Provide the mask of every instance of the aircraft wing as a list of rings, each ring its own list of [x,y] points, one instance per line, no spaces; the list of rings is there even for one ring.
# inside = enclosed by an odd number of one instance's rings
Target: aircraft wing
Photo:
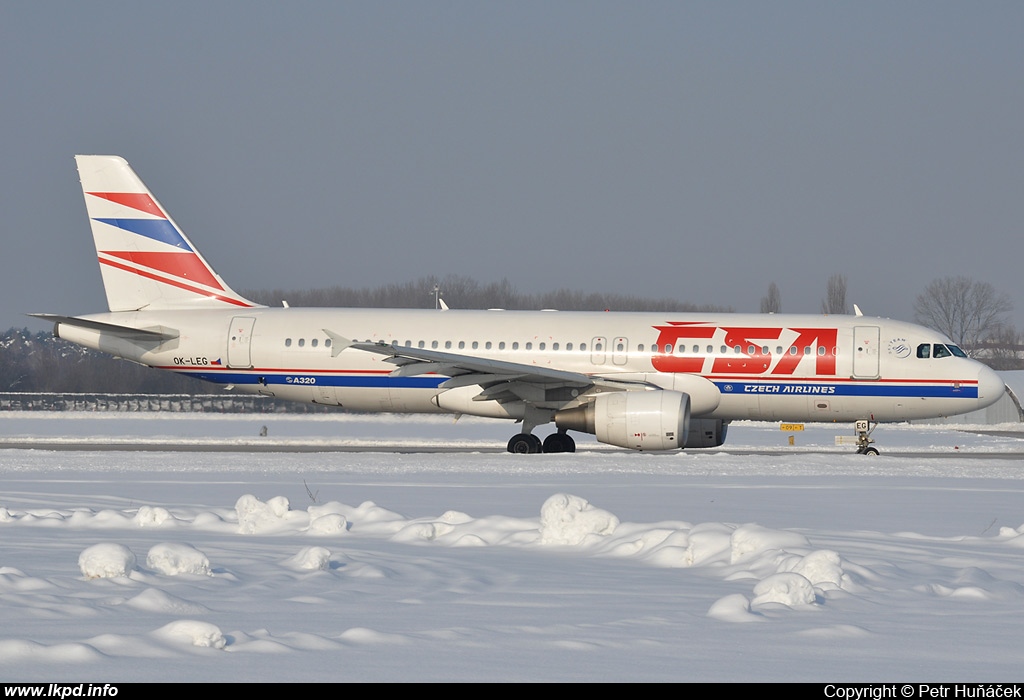
[[[539,404],[547,402],[541,397],[549,389],[570,388],[584,390],[597,386],[620,390],[633,390],[645,388],[645,384],[638,382],[618,381],[576,372],[447,352],[387,344],[382,342],[374,343],[353,342],[324,328],[325,333],[332,338],[332,354],[336,355],[347,348],[389,356],[387,361],[398,366],[390,376],[411,376],[432,373],[450,377],[439,388],[451,389],[463,386],[478,385],[483,389],[480,399],[504,400],[509,395]]]

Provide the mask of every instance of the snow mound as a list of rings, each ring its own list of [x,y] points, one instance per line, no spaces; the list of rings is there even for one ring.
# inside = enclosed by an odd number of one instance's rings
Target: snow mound
[[[141,527],[151,527],[164,525],[166,523],[173,524],[174,518],[167,509],[161,507],[143,506],[139,508],[134,518],[135,524]]]
[[[1024,547],[1024,534],[1019,534],[1020,530],[1024,530],[1024,525],[1023,527],[1016,530],[1009,528],[1002,528],[1000,532],[1000,536],[1007,537],[1006,543],[1014,547]]]
[[[336,501],[319,505],[310,506],[307,510],[309,520],[308,533],[314,535],[326,535],[343,534],[349,530],[349,521],[345,514],[350,508]]]
[[[5,640],[0,642],[0,659],[7,663],[18,662],[39,662],[59,664],[76,663],[92,663],[99,662],[104,659],[103,655],[91,646],[80,643],[60,643],[48,646],[27,640]]]
[[[1019,526],[1021,527],[1015,528],[1005,526],[999,527],[999,537],[1014,537],[1017,535],[1024,534],[1024,525]]]
[[[88,579],[125,577],[136,568],[136,558],[129,548],[117,543],[101,543],[89,547],[80,554],[78,561],[82,574]]]
[[[399,514],[382,507],[371,501],[365,501],[354,509],[350,509],[347,517],[353,523],[358,522],[360,526],[365,528],[370,525],[377,526],[374,531],[378,532],[395,531],[403,525],[406,519]]]
[[[783,563],[780,567],[780,573],[789,572],[799,574],[808,580],[814,587],[826,590],[842,589],[846,580],[841,557],[837,552],[830,550],[818,550],[804,556],[795,556]]]
[[[131,523],[131,519],[127,513],[117,511],[110,509],[104,509],[93,513],[86,509],[74,511],[69,519],[69,523],[75,527],[110,528],[122,528]]]
[[[589,539],[611,535],[619,525],[619,519],[607,511],[593,507],[589,502],[581,497],[560,493],[552,496],[546,500],[541,509],[540,526],[540,543],[551,545],[576,545],[583,544]]]
[[[758,583],[753,590],[755,597],[751,604],[755,606],[776,603],[791,607],[815,604],[816,598],[814,588],[810,581],[802,575],[790,572],[771,575]]]
[[[212,575],[209,561],[206,555],[189,544],[181,543],[160,543],[152,547],[148,553],[146,563],[148,568],[162,574],[173,576],[181,574],[191,574],[208,576]]]
[[[13,567],[0,567],[0,591],[5,592],[32,592],[55,589],[57,587],[47,580],[28,576],[20,570]]]
[[[327,570],[330,566],[331,552],[327,548],[316,546],[303,548],[295,556],[285,561],[284,566],[297,570],[306,570],[310,571],[321,570]]]
[[[134,609],[142,611],[178,615],[191,615],[205,613],[209,610],[201,605],[187,601],[154,588],[149,588],[124,603]]]
[[[254,496],[247,494],[238,499],[235,506],[240,532],[244,534],[266,534],[291,529],[296,519],[300,518],[304,520],[309,516],[305,513],[290,511],[290,504],[287,498],[282,496],[275,497],[263,502]]]
[[[763,621],[764,618],[751,611],[750,602],[743,594],[733,594],[724,597],[713,603],[707,614],[711,618],[727,622],[741,623]]]
[[[453,542],[452,546],[457,547],[482,547],[487,546],[487,542],[479,536],[475,534],[468,534],[459,538]]]
[[[152,633],[158,637],[176,643],[184,643],[199,647],[208,647],[222,650],[228,642],[218,627],[209,623],[191,620],[179,620],[168,624]]]
[[[704,523],[693,527],[689,534],[684,563],[688,566],[699,566],[718,559],[728,554],[732,545],[732,538],[733,532],[727,525],[720,523]]]
[[[437,521],[411,522],[391,538],[399,542],[413,542],[421,540],[432,541],[439,539],[454,532],[455,527],[449,523]]]
[[[343,515],[336,513],[330,513],[311,520],[307,533],[315,535],[332,535],[345,533],[348,529],[348,521]]]
[[[804,537],[796,533],[771,529],[752,523],[740,526],[731,535],[731,552],[730,563],[736,563],[745,561],[770,551],[791,548],[810,548],[809,542]]]

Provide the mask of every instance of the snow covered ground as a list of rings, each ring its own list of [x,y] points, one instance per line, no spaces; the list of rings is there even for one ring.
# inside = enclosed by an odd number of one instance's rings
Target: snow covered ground
[[[613,680],[848,681],[856,680],[1019,681],[1024,654],[1024,434],[982,435],[922,426],[884,426],[875,432],[884,455],[865,458],[833,443],[849,426],[809,426],[792,445],[775,424],[734,424],[726,451],[637,454],[581,439],[577,455],[510,455],[500,452],[511,431],[507,424],[442,418],[41,414],[11,413],[0,415],[0,439],[36,440],[40,447],[71,442],[131,442],[165,449],[139,451],[5,449],[0,459],[0,680],[139,681]],[[364,446],[363,452],[182,452],[173,446],[268,445]],[[457,443],[465,452],[422,452],[446,443]]]

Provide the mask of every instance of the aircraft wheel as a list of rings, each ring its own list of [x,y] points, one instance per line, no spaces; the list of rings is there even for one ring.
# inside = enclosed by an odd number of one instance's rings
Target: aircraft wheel
[[[878,449],[872,447],[868,447],[864,449],[863,454],[870,456],[877,456],[880,454]]]
[[[553,433],[546,438],[543,443],[543,453],[574,453],[576,449],[575,443],[572,437],[565,433]]]
[[[530,454],[542,452],[541,440],[532,434],[522,433],[512,437],[509,441],[507,449],[509,453],[520,454]]]

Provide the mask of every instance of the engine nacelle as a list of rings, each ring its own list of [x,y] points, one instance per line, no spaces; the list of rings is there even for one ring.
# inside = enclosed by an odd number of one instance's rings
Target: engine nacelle
[[[618,392],[598,395],[594,401],[583,406],[559,411],[554,415],[557,428],[595,434],[599,442],[639,450],[665,450],[681,448],[686,445],[690,411],[688,394],[674,391],[658,390],[652,391]]]
[[[691,419],[685,446],[687,448],[703,448],[718,447],[725,443],[728,426],[728,423],[720,419]]]
[[[671,374],[661,373],[653,374],[649,373],[644,376],[645,381],[666,390],[681,392],[689,395],[691,415],[701,416],[709,414],[719,407],[721,399],[721,393],[715,384],[702,376],[692,374],[680,373]]]

